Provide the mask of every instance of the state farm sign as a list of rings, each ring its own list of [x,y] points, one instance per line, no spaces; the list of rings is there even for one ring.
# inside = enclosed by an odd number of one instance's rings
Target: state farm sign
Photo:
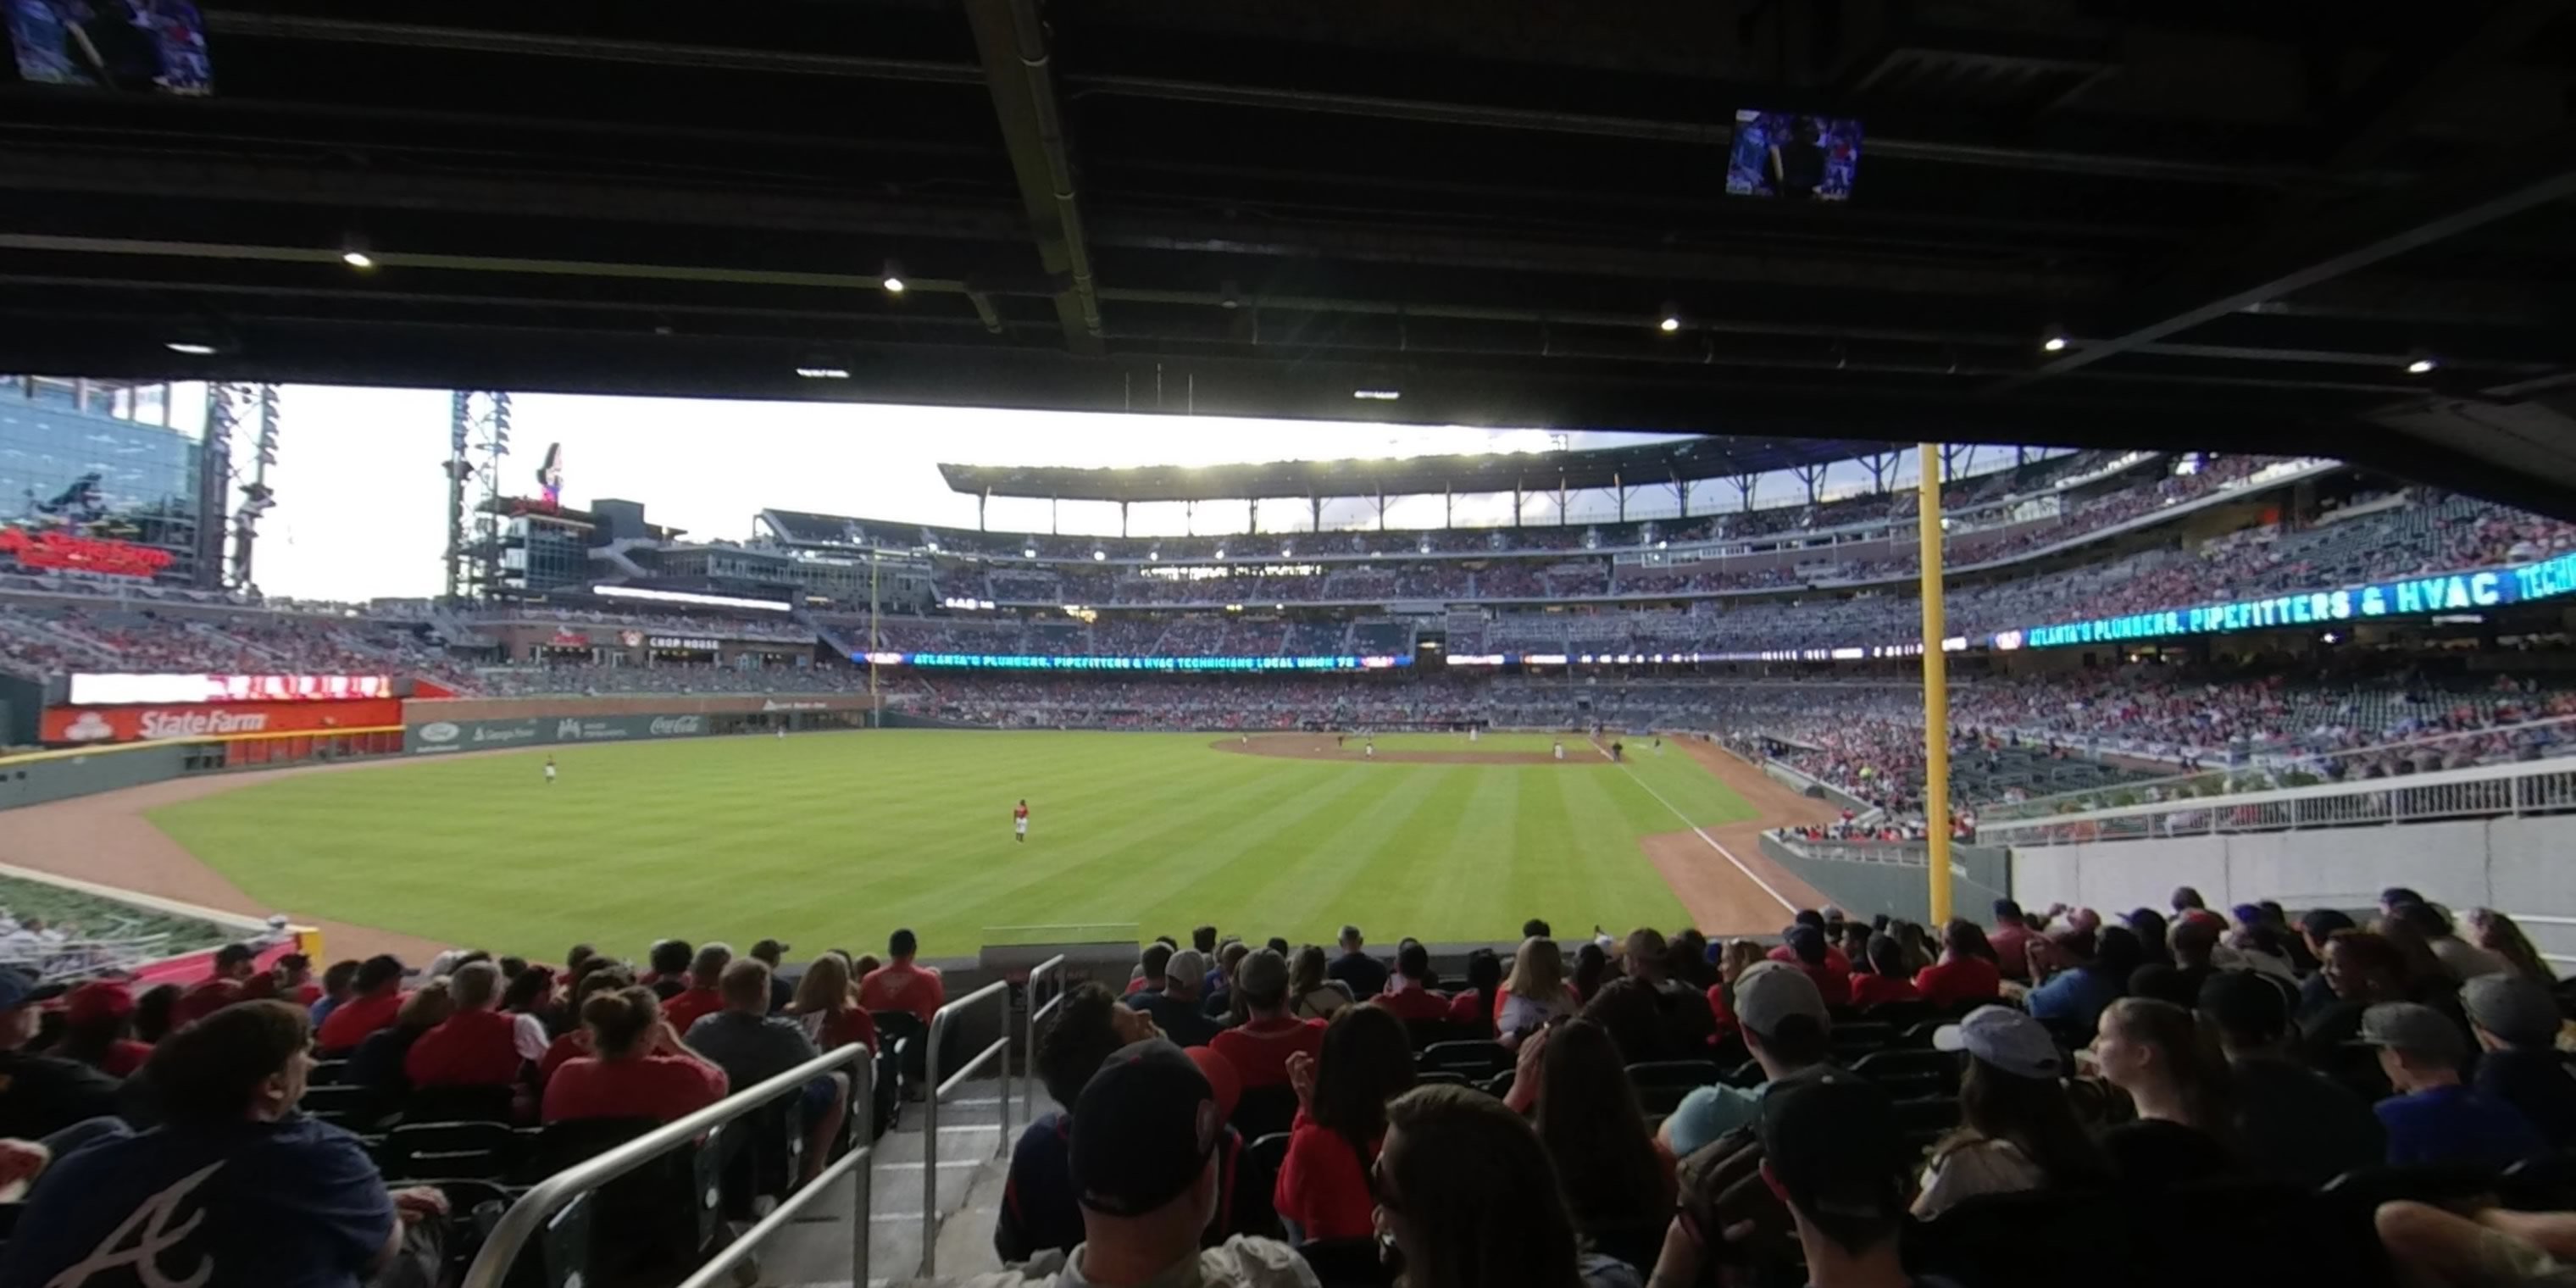
[[[401,724],[400,703],[394,699],[322,705],[302,702],[274,703],[158,705],[111,707],[50,707],[40,719],[40,740],[50,744],[79,744],[297,733],[323,734]]]

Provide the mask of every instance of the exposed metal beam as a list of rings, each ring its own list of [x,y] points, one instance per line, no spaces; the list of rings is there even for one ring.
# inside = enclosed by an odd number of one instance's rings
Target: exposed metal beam
[[[203,14],[208,31],[221,35],[414,48],[682,68],[973,85],[984,77],[971,65],[841,54],[646,41],[257,12],[211,8]]]
[[[1069,348],[1080,355],[1104,352],[1099,304],[1070,155],[1052,74],[1046,34],[1035,12],[1033,0],[968,0],[966,7],[1015,176],[1045,270],[1061,282],[1056,305]]]
[[[2365,111],[2330,152],[2330,168],[2349,171],[2375,165],[2463,92],[2513,59],[2541,31],[2576,11],[2576,0],[2503,0],[2485,18],[2447,44],[2437,37],[2442,25],[2430,23],[2425,37],[2393,51],[2389,65],[2358,95]]]
[[[2005,392],[2083,368],[2206,323],[2576,193],[2576,128],[2563,128],[2539,140],[2495,149],[2453,172],[2357,204],[2322,218],[2290,219],[2249,240],[2243,251],[2205,266],[2180,265],[2158,279],[2176,283],[2139,306],[2132,320],[2108,329],[2107,338],[2076,346],[2032,371],[1997,383],[1993,392]]]

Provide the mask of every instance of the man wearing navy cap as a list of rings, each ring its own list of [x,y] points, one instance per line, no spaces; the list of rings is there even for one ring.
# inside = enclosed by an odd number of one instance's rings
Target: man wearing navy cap
[[[40,1020],[37,1004],[63,993],[63,984],[42,984],[32,972],[13,966],[0,968],[0,1137],[33,1140],[83,1121],[117,1113],[121,1082],[88,1065],[62,1058],[28,1053],[24,1048],[36,1035]]]
[[[1275,1240],[1238,1235],[1217,1248],[1200,1249],[1200,1234],[1215,1217],[1219,1198],[1218,1147],[1226,1125],[1213,1090],[1197,1063],[1168,1041],[1154,1038],[1114,1052],[1085,1086],[1075,1104],[1069,1166],[1082,1211],[1085,1239],[1070,1255],[1045,1253],[1022,1268],[963,1280],[961,1288],[1132,1288],[1150,1283],[1265,1288],[1321,1288],[1313,1271],[1295,1251]]]

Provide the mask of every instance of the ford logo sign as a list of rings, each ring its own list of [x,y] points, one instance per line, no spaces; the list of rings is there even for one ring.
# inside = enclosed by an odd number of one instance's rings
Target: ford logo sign
[[[429,743],[448,743],[457,739],[461,731],[458,725],[452,722],[440,721],[421,726],[416,735],[421,741]]]

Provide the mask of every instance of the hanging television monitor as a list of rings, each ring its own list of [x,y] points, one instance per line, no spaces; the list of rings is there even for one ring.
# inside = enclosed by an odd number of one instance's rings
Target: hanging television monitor
[[[20,80],[32,84],[76,86],[132,93],[204,95],[212,93],[211,65],[201,13],[190,0],[0,0]]]
[[[1733,195],[1801,201],[1844,201],[1851,195],[1864,136],[1858,119],[1745,109],[1737,111],[1725,187]]]

